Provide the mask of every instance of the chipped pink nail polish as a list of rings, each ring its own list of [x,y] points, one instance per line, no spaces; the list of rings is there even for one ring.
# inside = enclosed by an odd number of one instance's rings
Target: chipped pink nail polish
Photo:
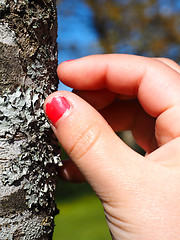
[[[53,98],[48,102],[46,103],[45,110],[47,116],[50,121],[53,125],[61,118],[68,108],[69,109],[70,109],[70,105],[66,98],[61,96],[57,96]]]

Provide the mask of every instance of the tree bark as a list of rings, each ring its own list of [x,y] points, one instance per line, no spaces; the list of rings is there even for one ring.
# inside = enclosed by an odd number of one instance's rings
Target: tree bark
[[[56,139],[52,133],[48,123],[45,118],[42,107],[44,100],[48,94],[57,89],[58,80],[56,75],[57,61],[57,43],[56,45],[57,29],[56,0],[0,0],[0,239],[3,240],[7,239],[28,240],[52,239],[54,223],[54,217],[57,212],[56,206],[54,200],[54,192],[56,184],[56,166],[61,164],[59,150]]]

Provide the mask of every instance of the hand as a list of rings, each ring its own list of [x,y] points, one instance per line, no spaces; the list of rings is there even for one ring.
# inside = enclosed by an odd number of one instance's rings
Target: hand
[[[46,99],[44,106],[46,113],[53,125],[52,127],[59,141],[77,167],[75,172],[71,161],[60,170],[63,177],[73,181],[80,180],[84,178],[88,181],[102,202],[109,228],[114,239],[139,240],[180,239],[180,118],[180,66],[169,59],[157,59],[118,54],[116,55],[95,55],[60,64],[58,68],[58,76],[63,83],[75,89],[76,94],[64,91],[55,92]],[[146,151],[145,158],[128,147],[122,140],[118,138],[114,131],[122,131],[131,130],[137,143]]]

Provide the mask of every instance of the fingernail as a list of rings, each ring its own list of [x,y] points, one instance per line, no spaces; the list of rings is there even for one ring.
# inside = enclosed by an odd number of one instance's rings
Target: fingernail
[[[70,109],[70,105],[66,98],[61,96],[57,96],[53,98],[48,102],[47,101],[45,108],[45,112],[48,118],[53,125],[61,118],[66,111],[66,110]]]

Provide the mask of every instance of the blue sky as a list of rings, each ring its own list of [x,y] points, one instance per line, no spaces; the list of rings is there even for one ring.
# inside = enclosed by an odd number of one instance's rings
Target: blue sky
[[[59,56],[59,62],[70,59],[81,57],[85,55],[91,54],[95,52],[99,52],[98,43],[98,37],[92,22],[92,13],[90,9],[86,4],[79,0],[65,0],[59,5],[58,12],[58,34]]]

